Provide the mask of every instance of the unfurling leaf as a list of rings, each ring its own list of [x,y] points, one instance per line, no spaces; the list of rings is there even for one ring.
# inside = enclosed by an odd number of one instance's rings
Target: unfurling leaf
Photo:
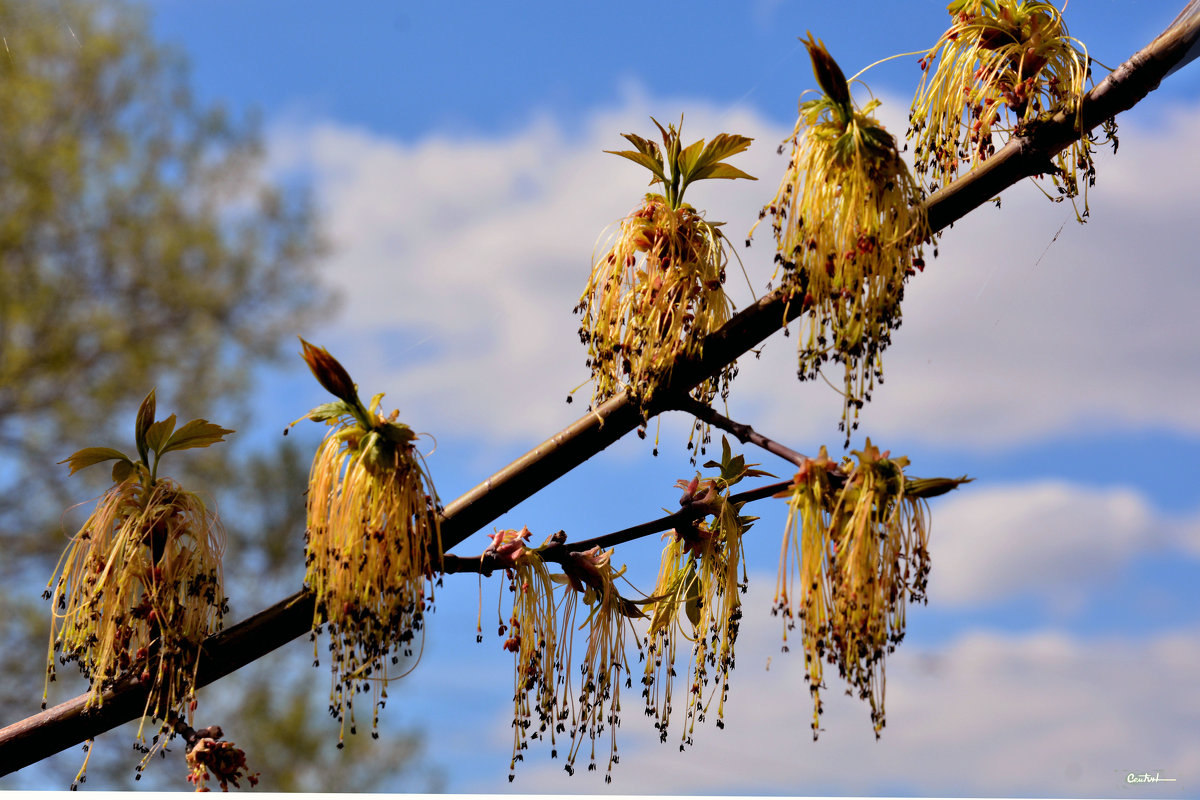
[[[69,465],[71,475],[87,467],[106,461],[115,459],[129,462],[128,457],[123,453],[112,448],[102,447],[91,447],[80,450],[58,463]]]
[[[650,185],[661,183],[665,186],[665,198],[672,209],[679,209],[686,186],[698,180],[712,178],[734,179],[739,178],[754,180],[754,177],[735,167],[720,162],[724,159],[745,150],[752,141],[750,137],[721,133],[706,145],[702,138],[683,148],[680,138],[680,130],[673,125],[663,126],[652,118],[663,138],[663,151],[652,141],[631,133],[621,135],[636,147],[636,151],[604,151],[627,158],[647,168],[655,176]]]
[[[920,478],[908,480],[905,486],[905,494],[911,497],[926,499],[945,494],[957,488],[961,484],[973,481],[965,475],[958,478]]]
[[[174,432],[159,451],[160,455],[175,450],[205,447],[218,442],[224,441],[223,437],[235,431],[220,426],[202,419],[195,419],[186,424],[178,430]]]
[[[828,52],[823,42],[814,38],[811,32],[808,32],[808,39],[800,39],[808,51],[812,63],[814,74],[823,92],[833,101],[844,110],[847,116],[851,113],[849,88],[844,74],[836,62]]]
[[[156,410],[155,390],[153,388],[144,399],[139,407],[135,422],[135,443],[139,456],[144,463],[147,459],[148,449],[146,442],[146,434],[154,421]]]

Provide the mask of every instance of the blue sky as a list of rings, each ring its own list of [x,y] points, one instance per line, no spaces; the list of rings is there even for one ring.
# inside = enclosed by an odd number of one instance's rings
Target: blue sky
[[[1200,505],[1195,487],[1200,449],[1200,282],[1194,270],[1200,139],[1200,69],[1193,63],[1121,120],[1121,152],[1100,154],[1088,225],[1023,183],[943,235],[939,256],[909,287],[902,326],[885,358],[887,381],[863,413],[862,435],[912,459],[914,475],[973,475],[975,483],[934,504],[930,604],[910,612],[908,638],[888,663],[888,729],[876,744],[866,709],[830,685],[821,741],[811,741],[801,664],[780,654],[777,628],[768,611],[784,515],[763,503],[747,549],[752,581],[725,731],[706,726],[688,753],[658,742],[629,693],[619,764],[610,787],[584,770],[570,780],[542,748],[532,747],[513,784],[507,783],[511,663],[496,639],[474,644],[478,583],[462,575],[446,579],[421,664],[384,715],[423,729],[452,791],[794,794],[912,794],[1163,797],[1192,795],[1200,785],[1200,693],[1186,690],[1200,666]],[[186,52],[199,96],[262,114],[271,177],[311,185],[334,247],[322,276],[344,299],[339,317],[305,336],[330,346],[368,394],[383,390],[406,422],[438,437],[430,468],[447,501],[575,419],[564,395],[587,376],[572,314],[598,235],[639,201],[646,184],[636,168],[601,152],[623,144],[618,134],[684,115],[685,139],[725,131],[755,136],[755,146],[733,162],[761,179],[695,187],[688,200],[742,232],[772,194],[783,166],[774,149],[792,127],[798,94],[814,83],[797,37],[812,29],[850,74],[885,56],[929,47],[946,24],[939,2],[427,3],[146,0],[156,35]],[[584,538],[656,516],[675,501],[674,479],[689,476],[684,420],[666,417],[657,459],[637,438],[619,443],[497,523]],[[795,382],[793,340],[774,337],[758,361],[744,360],[729,407],[732,415],[805,452],[840,446],[838,398],[823,384]],[[1183,0],[1076,0],[1067,8],[1067,23],[1100,62],[1115,67],[1174,18]],[[263,429],[273,432],[324,399],[297,359],[294,369],[263,374]],[[865,78],[898,135],[919,73],[913,56],[875,67]],[[656,541],[617,550],[646,590],[654,578]],[[764,238],[740,254],[757,292],[770,277],[770,248]],[[1128,787],[1125,774],[1157,770],[1177,782]],[[788,465],[750,451],[748,458],[783,476]],[[484,614],[494,613],[498,587],[484,585]],[[730,283],[739,307],[752,299],[740,278]],[[480,533],[455,551],[469,555],[487,544]]]

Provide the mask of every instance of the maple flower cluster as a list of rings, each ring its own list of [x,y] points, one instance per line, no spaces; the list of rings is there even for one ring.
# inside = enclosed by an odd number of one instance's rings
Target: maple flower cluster
[[[169,452],[219,443],[231,431],[199,419],[177,428],[175,415],[155,421],[155,394],[152,390],[140,406],[135,425],[136,459],[112,448],[88,447],[63,460],[73,472],[111,460],[114,485],[107,490],[67,547],[43,596],[53,602],[46,684],[56,679],[56,660],[61,664],[75,663],[89,683],[87,706],[101,706],[105,692],[131,677],[146,688],[147,698],[135,746],[144,753],[142,768],[174,733],[169,718],[190,717],[195,708],[196,669],[202,641],[220,629],[228,605],[223,589],[221,558],[225,541],[223,528],[198,495],[185,490],[174,480],[157,474],[160,457]],[[160,721],[159,731],[147,745],[144,730],[147,719]],[[85,780],[87,757],[75,781]]]
[[[621,222],[614,237],[595,263],[575,312],[583,316],[579,337],[588,348],[587,364],[591,371],[593,407],[626,388],[645,409],[680,357],[700,356],[703,338],[727,322],[733,307],[724,290],[729,244],[718,223],[710,222],[682,199],[687,186],[701,179],[755,179],[723,160],[748,148],[751,138],[721,133],[706,145],[702,139],[684,148],[674,124],[665,129],[654,121],[662,135],[663,146],[632,133],[623,135],[637,149],[610,152],[636,162],[653,173],[652,184],[663,185],[663,193],[651,193]],[[735,369],[730,364],[692,390],[693,397],[705,403],[726,394]]]
[[[305,418],[325,423],[332,428],[319,447],[310,472],[307,513],[306,583],[316,597],[314,626],[328,625],[332,663],[331,714],[340,721],[339,747],[347,727],[356,732],[352,699],[356,693],[373,693],[372,733],[376,735],[379,709],[385,704],[389,668],[415,654],[414,643],[433,598],[432,585],[435,563],[441,553],[439,513],[436,493],[415,445],[416,435],[392,414],[385,418],[378,412],[383,395],[377,395],[364,407],[347,372],[328,352],[303,341],[303,356],[317,378],[338,399],[312,410]]]
[[[703,511],[704,517],[668,532],[652,597],[653,609],[646,639],[646,663],[643,679],[647,715],[653,717],[661,740],[666,742],[671,714],[676,658],[680,635],[691,644],[691,663],[684,681],[687,688],[686,720],[682,732],[683,744],[691,744],[696,722],[702,722],[713,699],[717,696],[717,727],[723,727],[724,704],[727,697],[729,675],[735,664],[735,645],[742,615],[740,594],[746,590],[742,538],[756,518],[740,514],[742,504],[729,500],[730,488],[743,478],[769,475],[746,464],[742,456],[733,456],[727,439],[723,439],[722,461],[709,461],[703,466],[720,468],[718,476],[678,481],[677,486],[684,490],[679,502],[682,508]],[[714,685],[708,698],[703,695],[711,681]]]
[[[882,354],[900,320],[905,281],[924,267],[922,244],[931,238],[921,205],[922,193],[897,150],[895,140],[870,113],[879,105],[876,99],[860,110],[854,108],[845,76],[821,43],[810,36],[807,45],[823,94],[800,105],[800,115],[791,137],[783,143],[791,147],[788,165],[775,197],[761,212],[760,221],[769,215],[777,249],[777,275],[793,303],[801,303],[806,311],[798,339],[798,378],[813,379],[829,359],[844,365],[842,426],[848,436],[857,425],[859,412],[882,375]]]
[[[909,461],[882,453],[867,439],[863,449],[851,453],[857,458],[838,464],[829,459],[825,448],[798,471],[790,488],[776,496],[788,498],[789,513],[783,541],[775,598],[775,613],[783,615],[785,644],[788,631],[799,625],[802,634],[806,674],[814,704],[812,724],[814,739],[818,735],[825,664],[833,665],[854,692],[869,704],[876,737],[885,725],[884,694],[885,658],[904,637],[906,605],[924,601],[929,570],[927,498],[944,493],[965,482],[967,478],[907,480],[903,472]]]
[[[1082,172],[1086,214],[1086,189],[1094,184],[1096,172],[1092,153],[1096,139],[1079,125],[1082,96],[1091,78],[1090,60],[1081,42],[1069,36],[1061,12],[1045,0],[957,0],[948,6],[953,24],[921,59],[923,76],[911,109],[909,137],[914,141],[916,171],[927,180],[930,191],[952,181],[964,166],[973,167],[995,153],[994,135],[1021,136],[1045,116],[1060,112],[1077,121],[1080,137],[1054,157],[1051,175],[1057,191],[1056,202],[1079,195]],[[1115,147],[1115,121],[1107,120],[1102,127]]]

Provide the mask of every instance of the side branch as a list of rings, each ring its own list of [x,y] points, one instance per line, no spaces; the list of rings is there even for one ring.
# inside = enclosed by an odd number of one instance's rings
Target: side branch
[[[596,547],[603,550],[660,532],[667,531],[690,523],[712,513],[708,508],[689,506],[671,514],[608,534],[574,542],[565,542],[562,546],[563,551],[580,552]],[[445,574],[462,573],[481,573],[488,576],[496,567],[484,554],[472,557],[463,557],[447,554],[443,563]],[[730,496],[729,501],[733,503],[751,502],[773,496],[791,485],[791,479],[765,485]],[[548,556],[545,560],[552,561],[557,560]]]
[[[635,429],[644,419],[636,404],[623,392],[484,481],[445,508],[442,535],[447,551],[493,520]],[[1080,136],[1074,115],[1061,114],[1008,143],[986,162],[929,198],[925,203],[931,232],[940,231],[1023,178],[1044,172],[1048,159]],[[128,681],[105,695],[104,705],[85,712],[83,695],[0,730],[0,775],[11,773],[139,716],[145,706],[145,689]],[[1160,82],[1200,42],[1200,17],[1194,0],[1167,30],[1115,71],[1082,99],[1082,130],[1089,131],[1105,120],[1132,107]],[[314,613],[312,593],[302,590],[208,640],[200,662],[197,687],[207,685],[309,631]],[[681,396],[803,313],[803,307],[776,290],[733,317],[725,326],[704,339],[702,357],[681,360],[660,392],[663,397]],[[664,403],[647,409],[651,417],[670,407]]]
[[[801,468],[809,458],[757,432],[749,425],[737,422],[721,414],[707,404],[699,402],[689,395],[676,403],[676,409],[691,414],[702,421],[734,435],[740,442],[753,444],[792,463]]]

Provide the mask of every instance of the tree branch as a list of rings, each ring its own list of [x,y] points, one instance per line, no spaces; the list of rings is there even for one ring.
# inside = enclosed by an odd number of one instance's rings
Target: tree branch
[[[670,530],[709,515],[712,511],[702,507],[690,506],[671,514],[614,532],[600,536],[574,542],[564,542],[562,550],[572,552],[580,552],[596,547],[603,550],[660,532]],[[448,554],[444,557],[443,570],[444,574],[465,573],[481,573],[488,576],[497,566],[493,563],[489,564],[486,554],[470,557],[462,557]],[[770,497],[787,488],[793,482],[789,479],[765,485],[730,496],[730,502],[737,503],[750,502]],[[548,562],[558,559],[547,557]]]
[[[749,425],[737,422],[719,413],[709,405],[698,401],[689,395],[677,401],[675,409],[691,414],[702,421],[731,434],[744,444],[749,443],[757,446],[792,463],[801,468],[809,458],[757,432]]]
[[[638,406],[623,392],[518,459],[445,507],[442,534],[446,550],[638,427],[644,420]],[[1048,159],[1080,136],[1074,115],[1060,114],[1010,141],[987,161],[929,198],[925,203],[931,232],[938,232],[1024,178],[1044,172]],[[140,686],[126,682],[106,694],[103,706],[84,712],[84,695],[0,730],[0,775],[8,774],[139,716],[145,705],[145,693]],[[1195,13],[1196,0],[1192,0],[1172,25],[1087,94],[1082,101],[1082,128],[1087,131],[1133,106],[1148,94],[1200,42],[1200,14]],[[311,630],[314,597],[302,590],[208,640],[200,661],[197,686],[207,685]],[[665,398],[685,393],[801,314],[804,309],[777,290],[735,315],[724,327],[705,338],[701,357],[680,360],[660,394]],[[653,403],[645,415],[650,418],[666,408]]]

